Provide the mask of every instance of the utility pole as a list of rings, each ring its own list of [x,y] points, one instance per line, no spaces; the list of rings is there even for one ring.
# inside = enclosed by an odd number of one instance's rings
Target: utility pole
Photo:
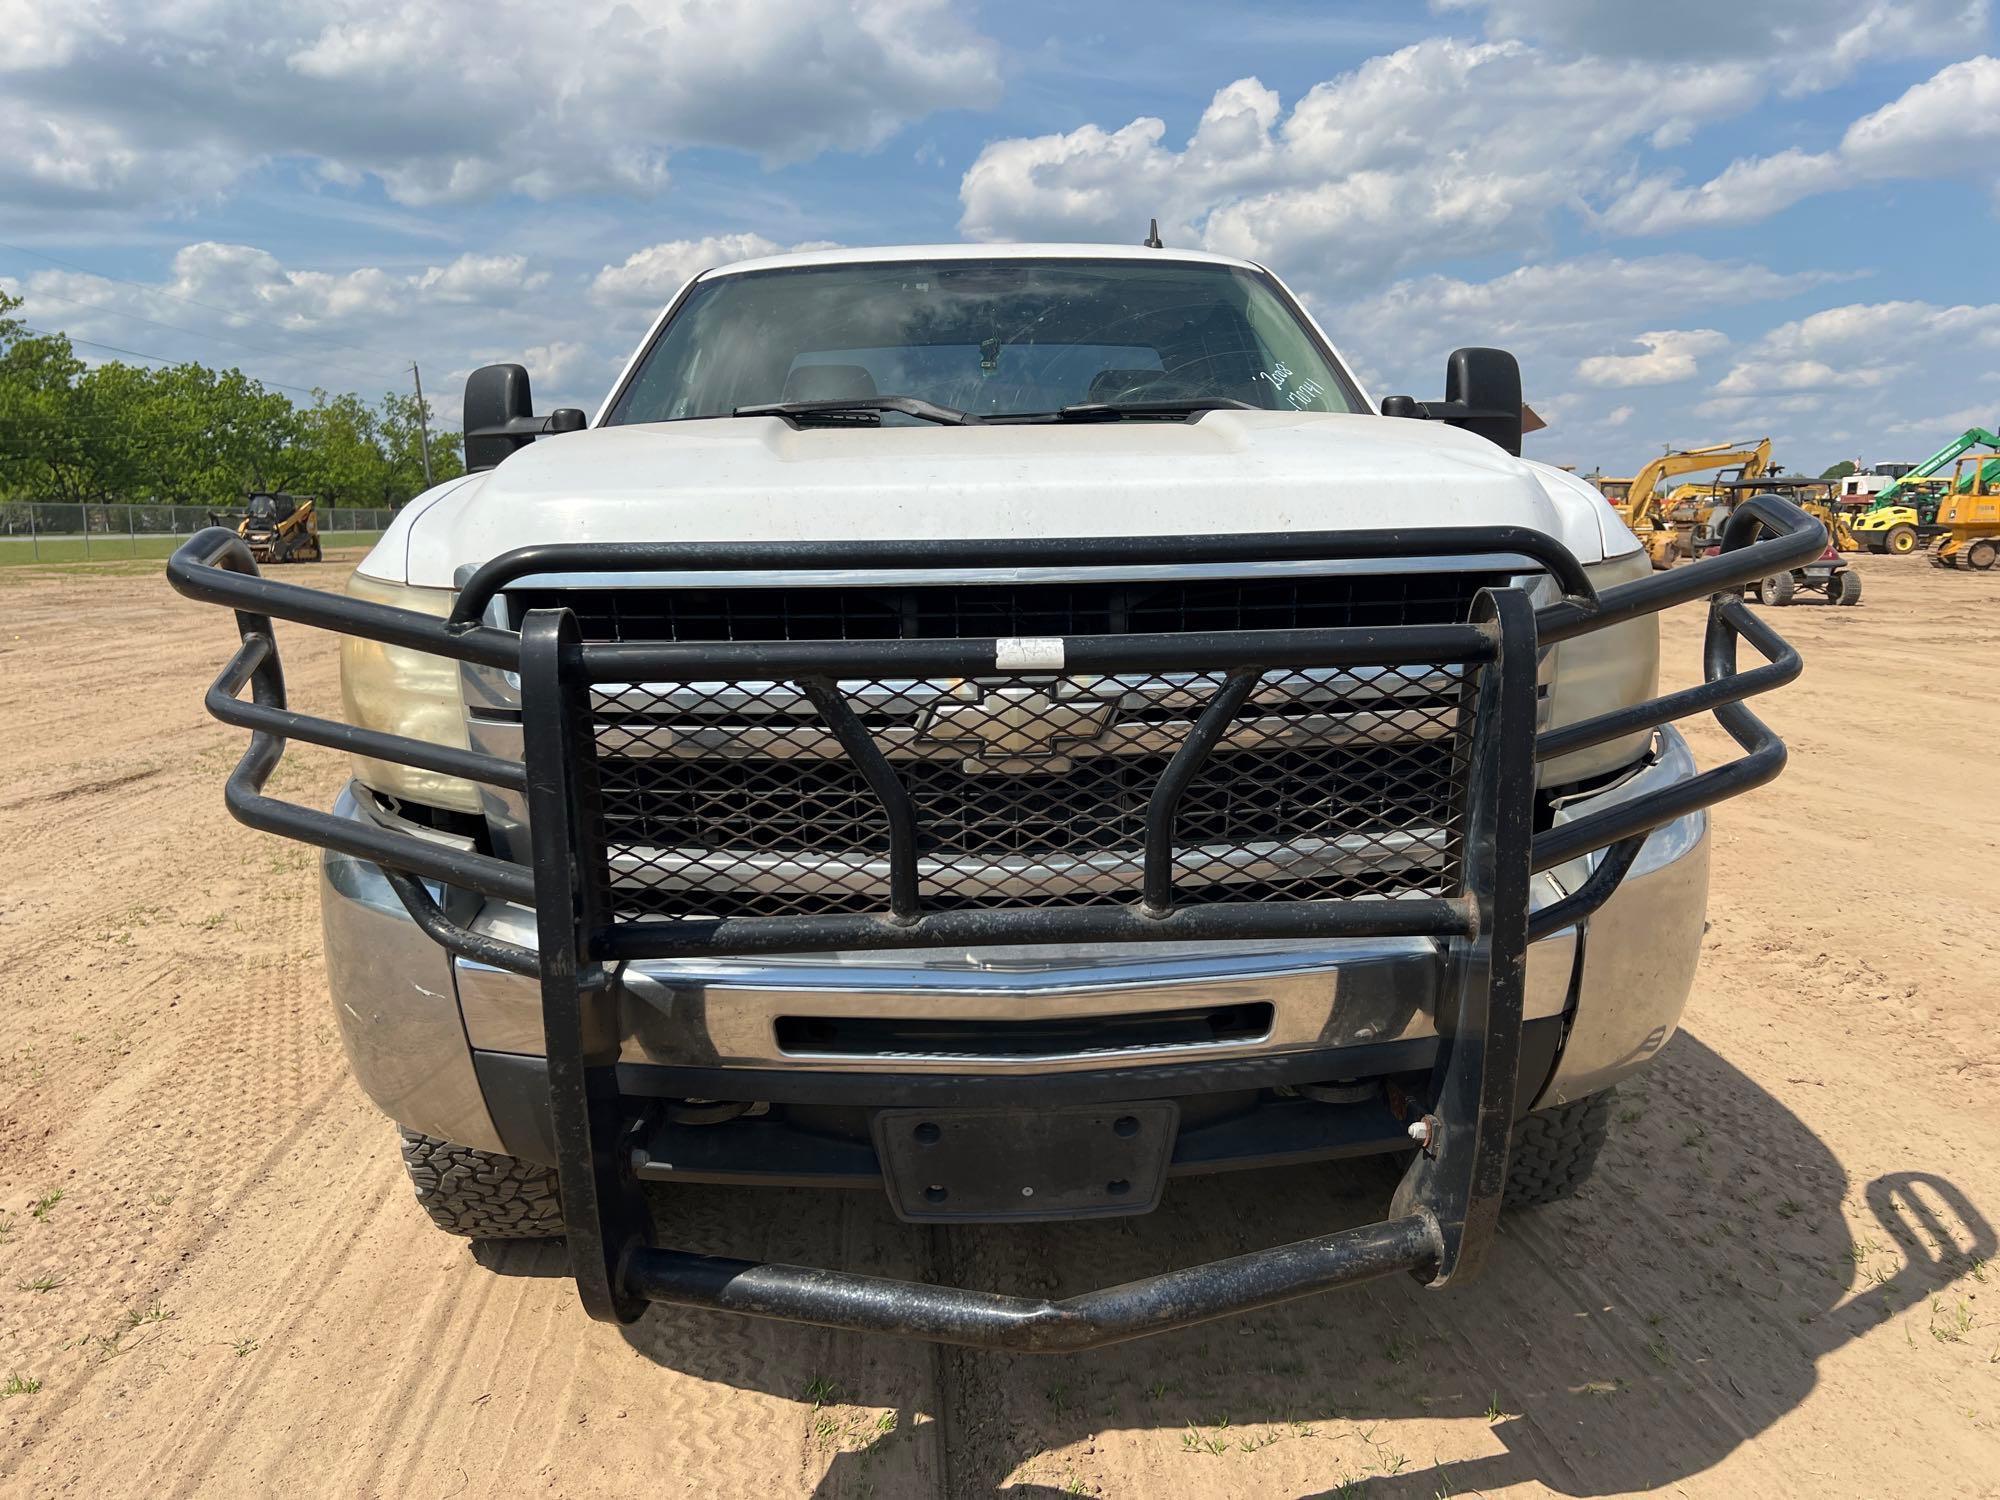
[[[427,408],[423,395],[418,365],[414,361],[411,368],[415,389],[415,393],[420,424],[422,462],[426,489],[433,485],[428,429]]]

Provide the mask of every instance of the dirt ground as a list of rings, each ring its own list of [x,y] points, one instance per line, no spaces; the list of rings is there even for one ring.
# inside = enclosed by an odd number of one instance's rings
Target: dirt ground
[[[1794,754],[1782,781],[1718,812],[1708,948],[1684,1028],[1645,1078],[1623,1087],[1607,1162],[1583,1198],[1510,1219],[1483,1281],[1440,1295],[1401,1279],[1082,1357],[1002,1358],[710,1316],[655,1313],[625,1332],[583,1318],[555,1250],[468,1246],[433,1232],[405,1186],[391,1130],[349,1080],[327,1003],[308,854],[227,821],[220,786],[241,740],[200,713],[200,693],[234,638],[226,616],[175,600],[151,564],[0,574],[0,1378],[0,1493],[28,1496],[357,1495],[1275,1496],[1602,1495],[2000,1495],[2000,973],[1993,956],[2000,860],[1990,786],[2000,734],[2000,576],[1941,575],[1917,560],[1863,559],[1868,599],[1857,611],[1800,604],[1781,617],[1809,664],[1799,685],[1763,703]],[[1354,1222],[1380,1208],[1380,1174],[1317,1168],[1176,1183],[1155,1216],[1093,1225],[928,1232],[899,1225],[876,1195],[682,1189],[669,1231],[693,1248],[1059,1293]],[[331,641],[287,626],[281,643],[298,700],[334,705]],[[344,776],[338,757],[296,748],[277,786],[323,804]],[[1685,610],[1669,625],[1667,664],[1683,683],[1696,671],[1698,619]],[[1727,748],[1706,725],[1694,737],[1710,762]],[[289,570],[333,587],[341,566]]]

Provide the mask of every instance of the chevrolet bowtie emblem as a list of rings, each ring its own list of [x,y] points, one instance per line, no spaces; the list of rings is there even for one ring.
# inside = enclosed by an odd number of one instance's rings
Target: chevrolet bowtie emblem
[[[921,739],[964,746],[973,759],[1003,770],[1008,762],[1035,761],[1037,769],[1056,769],[1047,762],[1067,748],[1097,740],[1112,720],[1116,707],[1115,699],[1055,698],[1049,689],[1030,687],[990,688],[976,701],[952,701],[935,704],[919,729]]]

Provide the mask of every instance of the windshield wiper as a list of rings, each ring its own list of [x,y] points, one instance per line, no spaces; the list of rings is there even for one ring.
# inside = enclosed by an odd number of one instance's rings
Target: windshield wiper
[[[1164,416],[1187,416],[1200,412],[1225,409],[1260,410],[1250,402],[1226,396],[1202,396],[1119,403],[1097,402],[1077,404],[1061,408],[1055,415],[1057,420],[1067,422],[1116,421],[1131,417]]]
[[[892,412],[944,425],[978,425],[981,419],[968,413],[912,396],[879,395],[782,402],[740,406],[731,413],[736,417],[768,416],[806,418],[821,416],[836,418],[846,415]]]

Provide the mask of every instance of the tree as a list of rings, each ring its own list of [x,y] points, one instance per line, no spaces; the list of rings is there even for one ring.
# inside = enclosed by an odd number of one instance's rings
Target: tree
[[[389,468],[389,481],[397,494],[398,503],[424,489],[423,441],[416,396],[387,392],[380,405],[380,429]],[[438,431],[434,412],[425,401],[425,411],[432,423],[429,441],[432,481],[439,484],[464,473],[459,435]]]
[[[93,439],[78,426],[80,414],[73,399],[73,384],[85,368],[64,336],[32,333],[14,314],[22,300],[0,291],[0,490],[47,494],[58,499],[92,498],[76,491],[89,469]]]
[[[218,372],[191,362],[146,373],[146,394],[134,416],[145,424],[147,460],[135,497],[214,507],[234,505],[245,490],[285,488],[297,466],[298,414],[288,398],[233,369]]]
[[[1823,481],[1831,481],[1836,482],[1858,471],[1855,462],[1844,460],[1823,471],[1819,477]]]
[[[333,396],[316,389],[313,405],[299,411],[299,473],[295,483],[300,491],[317,495],[326,505],[375,506],[384,504],[389,485],[376,414],[351,392]]]
[[[219,371],[191,362],[154,369],[114,362],[87,367],[64,336],[34,333],[16,316],[22,300],[0,291],[0,496],[43,501],[148,501],[218,508],[234,507],[247,489],[284,489],[317,495],[327,506],[394,507],[425,487],[420,414],[415,397],[389,392],[372,408],[355,395],[315,390],[312,403],[302,407],[234,368]],[[433,479],[440,482],[463,474],[461,437],[432,427],[429,444]]]

